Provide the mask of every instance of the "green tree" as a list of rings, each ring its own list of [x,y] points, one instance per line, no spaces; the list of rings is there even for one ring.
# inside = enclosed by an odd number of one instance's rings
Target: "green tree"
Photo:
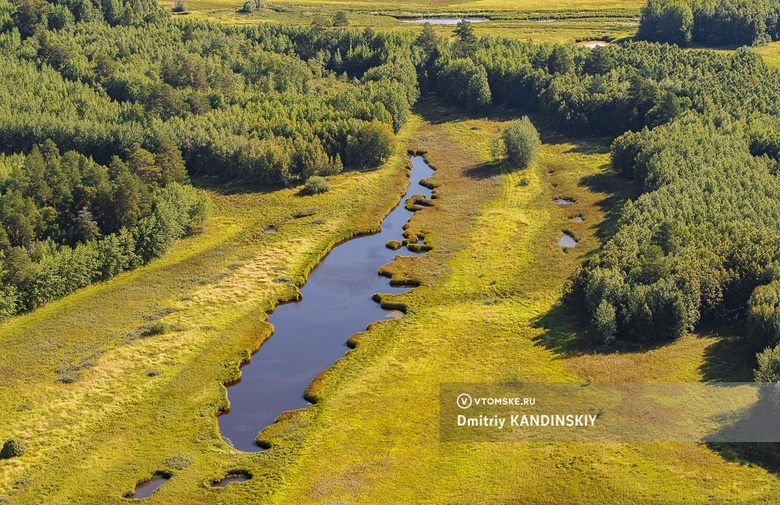
[[[348,137],[346,162],[351,167],[360,167],[377,166],[386,160],[392,153],[395,141],[392,129],[386,124],[375,120],[370,122],[360,121],[355,132]]]
[[[156,151],[154,158],[154,165],[160,169],[159,179],[162,185],[167,185],[173,182],[182,184],[188,182],[188,178],[184,161],[180,151],[171,140],[166,139],[161,141]]]
[[[454,33],[457,38],[454,48],[456,54],[462,57],[470,57],[474,50],[477,42],[477,38],[472,23],[466,20],[461,20],[456,26]]]
[[[647,4],[643,7],[641,19],[637,37],[644,40],[674,43],[680,45],[687,45],[691,41],[694,16],[690,4],[685,0],[648,0]]]
[[[327,192],[330,190],[330,186],[328,182],[324,177],[318,176],[310,176],[306,181],[303,190],[305,194],[313,195]]]
[[[128,160],[128,165],[132,172],[139,176],[144,183],[157,183],[161,181],[163,177],[161,168],[156,164],[156,160],[153,154],[136,143],[132,148]]]
[[[426,56],[433,56],[438,50],[440,42],[440,38],[436,33],[431,23],[425,22],[421,32],[415,40],[415,45],[421,48]]]
[[[453,61],[442,68],[436,78],[437,88],[451,101],[471,111],[477,111],[485,108],[492,102],[492,96],[487,73],[483,65],[475,64],[470,58],[461,58]]]
[[[524,167],[535,161],[538,155],[541,144],[540,138],[538,132],[528,117],[525,116],[520,119],[511,121],[505,127],[502,135],[508,159],[512,164],[520,167]]]
[[[605,299],[602,299],[595,312],[593,322],[594,327],[598,341],[604,344],[611,344],[615,339],[617,331],[616,311],[613,305]]]
[[[548,62],[548,68],[550,73],[555,74],[560,74],[573,72],[575,68],[573,52],[570,46],[556,45],[550,55]]]
[[[345,11],[339,11],[335,13],[332,21],[332,25],[336,27],[345,27],[349,25],[349,20]]]
[[[757,355],[757,361],[758,367],[754,373],[754,378],[756,382],[767,383],[759,388],[759,394],[762,399],[769,401],[780,407],[780,345],[772,347],[768,347]]]

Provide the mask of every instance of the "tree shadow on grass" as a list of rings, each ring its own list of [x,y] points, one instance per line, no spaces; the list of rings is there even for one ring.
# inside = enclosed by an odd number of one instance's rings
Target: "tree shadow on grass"
[[[500,162],[488,162],[466,169],[463,173],[468,177],[477,180],[482,180],[510,173],[505,164]]]
[[[746,338],[744,328],[738,324],[726,325],[705,324],[699,331],[704,337],[717,337],[716,341],[705,349],[703,362],[700,369],[704,381],[723,382],[749,382],[753,381],[756,354],[762,350],[761,346]],[[748,465],[756,465],[774,474],[780,474],[780,443],[762,442],[709,442],[706,446],[728,461]],[[751,418],[755,416],[755,406],[745,412],[744,416],[731,425],[725,427],[720,431],[746,429],[745,426],[752,422]]]
[[[778,407],[765,398],[760,398],[753,405],[739,414],[738,418],[727,422],[708,438],[712,440],[755,440],[748,442],[706,442],[706,446],[728,461],[750,466],[758,466],[773,474],[780,474],[780,443],[776,442],[779,436],[777,420],[780,415]]]
[[[434,124],[450,123],[454,122],[478,119],[487,119],[499,121],[506,121],[518,117],[519,112],[514,110],[499,106],[493,106],[481,111],[468,111],[462,108],[447,102],[434,94],[426,94],[418,101],[414,107],[414,111],[422,117],[427,122]]]
[[[431,124],[440,124],[475,119],[481,116],[466,111],[450,104],[432,94],[426,94],[416,104],[413,110],[423,118],[427,122]]]
[[[712,442],[704,444],[710,449],[717,453],[723,458],[728,461],[750,466],[758,466],[771,473],[776,475],[780,474],[780,443],[756,442]]]
[[[576,145],[569,150],[569,152],[589,155],[598,154],[605,154],[610,152],[611,140],[610,138],[600,137],[587,137],[580,139],[575,137],[574,141]],[[572,141],[572,138],[567,140]]]
[[[756,354],[762,350],[760,345],[757,345],[745,336],[744,328],[735,324],[729,325],[705,323],[696,331],[704,338],[715,338],[715,342],[709,345],[704,352],[704,360],[699,369],[704,381],[727,382],[749,382],[753,381]]]
[[[280,185],[276,186],[271,186],[247,183],[239,180],[231,180],[227,181],[213,176],[193,176],[191,179],[191,185],[199,189],[205,189],[224,196],[247,194],[265,194],[272,193],[284,188]]]
[[[541,346],[563,358],[576,356],[584,354],[641,353],[656,349],[669,343],[665,341],[655,342],[619,342],[608,346],[595,343],[590,333],[577,316],[574,308],[563,302],[559,302],[543,315],[532,321],[532,327],[543,330],[541,334],[531,339],[535,344]]]
[[[604,198],[596,202],[604,217],[600,223],[594,226],[596,235],[602,243],[610,239],[619,230],[618,221],[625,205],[630,200],[636,199],[642,193],[636,184],[611,171],[606,171],[587,176],[580,181],[579,185],[588,189],[592,193],[605,194]]]

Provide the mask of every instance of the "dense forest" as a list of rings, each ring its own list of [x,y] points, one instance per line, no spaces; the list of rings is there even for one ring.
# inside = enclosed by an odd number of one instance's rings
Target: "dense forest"
[[[780,3],[774,0],[649,0],[643,9],[637,38],[644,40],[685,45],[692,43],[713,46],[736,45],[736,46],[757,45],[780,39]]]
[[[557,129],[572,135],[613,135],[612,156],[614,169],[640,185],[644,194],[623,208],[616,233],[572,278],[566,294],[569,304],[584,314],[596,343],[610,343],[615,340],[660,341],[677,338],[706,319],[743,321],[757,349],[777,344],[780,338],[780,141],[780,75],[749,50],[724,53],[637,42],[594,49],[474,37],[470,27],[459,26],[454,44],[439,39],[426,28],[415,44],[426,49],[419,63],[422,88],[433,90],[445,98],[477,111],[495,103],[543,113]]]
[[[299,184],[312,177],[333,175],[347,168],[377,166],[390,154],[396,132],[405,122],[419,94],[415,69],[408,56],[411,37],[357,30],[269,26],[231,28],[208,22],[174,20],[152,0],[47,2],[42,0],[0,1],[0,149],[4,154],[0,161],[0,254],[3,283],[0,295],[0,318],[31,309],[80,287],[144,263],[164,252],[177,238],[200,230],[209,204],[189,183],[190,176],[207,176],[273,186]]]

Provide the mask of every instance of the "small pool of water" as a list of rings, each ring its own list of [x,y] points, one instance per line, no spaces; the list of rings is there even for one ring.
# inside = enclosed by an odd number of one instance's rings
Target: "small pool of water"
[[[558,243],[559,245],[566,248],[574,247],[577,245],[577,241],[570,235],[565,233],[559,238]]]
[[[278,230],[278,226],[276,225],[273,225],[269,226],[264,229],[264,233],[276,233]]]
[[[554,200],[553,198],[553,203],[557,205],[572,205],[574,202],[574,200],[567,198],[555,198]]]
[[[149,481],[144,483],[137,486],[134,493],[131,497],[133,499],[139,500],[150,496],[158,489],[169,480],[169,477],[159,476],[154,478]]]
[[[595,48],[606,47],[612,45],[608,42],[602,41],[584,41],[576,44],[579,47],[591,48],[591,49]]]
[[[252,478],[247,475],[241,474],[239,475],[229,475],[225,477],[217,482],[213,484],[213,487],[221,487],[223,488],[232,483],[237,483],[249,481]]]
[[[479,23],[488,22],[491,20],[484,18],[413,18],[409,19],[399,19],[405,23],[421,23],[419,24],[429,23],[433,25],[455,25],[465,20],[471,23]]]

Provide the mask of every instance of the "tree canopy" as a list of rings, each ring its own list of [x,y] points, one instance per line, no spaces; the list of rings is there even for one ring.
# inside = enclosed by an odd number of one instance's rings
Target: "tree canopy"
[[[261,26],[238,29],[204,21],[172,18],[152,0],[48,2],[44,0],[0,0],[0,149],[4,154],[0,159],[0,318],[33,308],[87,284],[144,263],[162,254],[177,238],[200,230],[208,206],[202,195],[187,184],[191,176],[207,175],[270,186],[299,184],[349,168],[376,167],[390,155],[396,131],[404,125],[419,94],[416,69],[409,56],[412,37],[347,29],[340,16],[336,20],[340,28]]]

